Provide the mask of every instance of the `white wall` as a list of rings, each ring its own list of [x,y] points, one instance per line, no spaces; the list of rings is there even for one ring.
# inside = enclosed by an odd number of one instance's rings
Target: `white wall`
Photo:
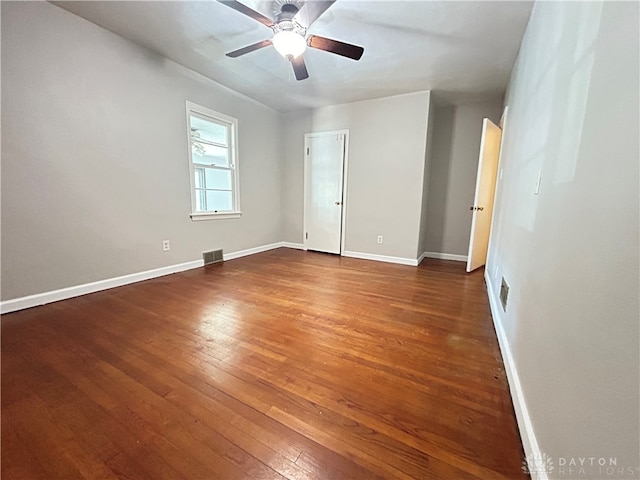
[[[345,247],[347,251],[404,258],[416,260],[418,248],[427,134],[430,92],[420,92],[412,94],[390,97],[322,108],[289,114],[285,116],[286,162],[285,172],[286,191],[283,195],[285,241],[302,242],[303,211],[302,206],[303,153],[302,138],[304,133],[350,129],[350,142],[346,218],[347,217]],[[384,243],[380,245],[376,241],[378,235],[383,235]]]
[[[502,274],[510,286],[507,310],[496,319],[505,333],[520,382],[521,390],[540,449],[557,460],[551,477],[570,478],[559,469],[559,457],[616,457],[619,467],[640,467],[639,240],[639,4],[635,2],[536,2],[512,77],[506,102],[509,107],[502,159],[503,179],[499,184],[487,272],[491,281],[490,290],[495,299]],[[592,471],[590,476],[573,474],[572,478],[614,478]],[[539,170],[543,177],[539,195],[533,193]],[[638,470],[625,472],[624,478],[638,478]]]
[[[435,109],[435,126],[431,165],[431,177],[428,189],[426,232],[423,251],[466,256],[468,251],[472,215],[469,209],[474,200],[483,118],[488,118],[498,125],[502,112],[502,99],[473,104],[452,106],[441,106]]]
[[[9,299],[199,259],[203,250],[223,247],[226,253],[280,241],[280,153],[281,114],[233,92],[97,26],[46,2],[2,3],[2,300]],[[238,118],[242,219],[191,222],[185,118],[185,99]],[[171,240],[171,252],[161,253],[161,240]]]

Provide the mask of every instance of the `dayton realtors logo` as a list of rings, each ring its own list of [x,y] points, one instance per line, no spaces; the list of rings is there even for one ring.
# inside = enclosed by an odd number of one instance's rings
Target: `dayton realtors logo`
[[[522,468],[523,472],[528,474],[535,478],[540,477],[544,478],[554,472],[553,476],[559,478],[563,477],[572,478],[586,477],[591,478],[595,476],[598,478],[637,478],[640,471],[640,467],[635,468],[631,467],[619,466],[616,457],[557,457],[557,469],[553,458],[543,452],[542,453],[529,456],[522,462]]]
[[[523,472],[531,475],[550,474],[554,469],[554,463],[551,457],[544,452],[540,454],[536,454],[532,456],[528,456],[522,463],[522,467]]]
[[[601,457],[560,457],[558,460],[558,474],[570,477],[589,476],[596,476],[599,478],[623,478],[627,477],[637,478],[640,468],[627,467],[618,465],[617,457],[611,457],[607,458]]]

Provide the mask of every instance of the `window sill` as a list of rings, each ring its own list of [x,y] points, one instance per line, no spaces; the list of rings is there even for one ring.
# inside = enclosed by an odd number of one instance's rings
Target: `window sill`
[[[227,219],[240,218],[242,214],[241,212],[230,212],[220,213],[202,212],[194,213],[190,214],[191,220],[194,221],[201,221],[221,219]]]

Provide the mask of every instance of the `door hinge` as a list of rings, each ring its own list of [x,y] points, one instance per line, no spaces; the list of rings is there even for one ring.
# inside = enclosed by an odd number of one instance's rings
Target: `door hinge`
[[[305,235],[305,239],[308,239],[308,232],[306,232]]]
[[[309,155],[310,151],[309,147],[307,147],[306,152],[307,155]]]

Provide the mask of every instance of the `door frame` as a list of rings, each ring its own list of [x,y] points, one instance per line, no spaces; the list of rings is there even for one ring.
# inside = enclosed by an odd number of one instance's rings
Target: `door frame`
[[[349,129],[342,130],[336,130],[308,133],[304,133],[303,164],[303,250],[307,250],[306,242],[307,222],[307,195],[306,188],[308,177],[308,156],[306,153],[309,146],[309,139],[320,136],[344,134],[344,142],[342,182],[341,228],[340,237],[340,251],[339,255],[342,256],[345,250],[347,210],[348,167],[349,161]]]

